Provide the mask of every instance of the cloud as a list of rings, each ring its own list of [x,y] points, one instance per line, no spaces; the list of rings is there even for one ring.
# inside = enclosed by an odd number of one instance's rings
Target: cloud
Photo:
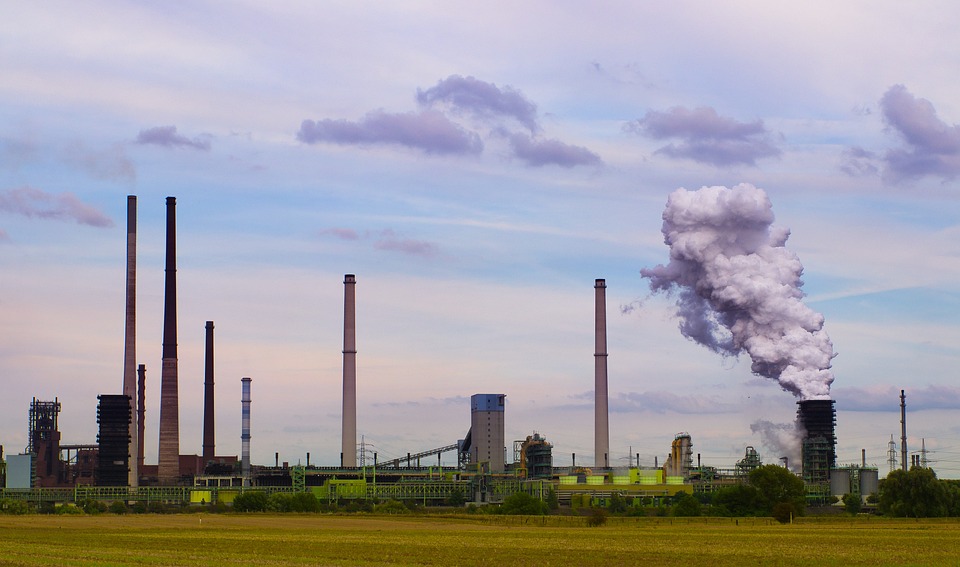
[[[398,252],[409,255],[425,257],[430,257],[435,256],[438,252],[438,248],[435,244],[425,241],[404,238],[400,238],[390,229],[382,231],[379,238],[374,244],[374,249],[394,252]]]
[[[633,392],[624,392],[613,395],[608,401],[609,410],[613,413],[636,413],[647,412],[659,414],[670,412],[682,414],[721,414],[736,413],[741,410],[737,405],[723,400],[719,397],[694,394],[682,395],[666,391],[648,391],[643,393]],[[570,398],[580,403],[570,404],[559,409],[585,409],[593,407],[594,395],[593,390],[570,396]]]
[[[347,228],[335,228],[337,227],[320,230],[320,235],[331,235],[343,240],[357,240],[361,237],[355,230]]]
[[[296,139],[309,144],[324,142],[347,145],[396,144],[422,150],[431,154],[479,154],[484,148],[480,136],[451,121],[442,113],[432,110],[403,113],[388,113],[382,110],[369,112],[362,120],[354,122],[343,120],[324,119],[319,121],[303,120]]]
[[[525,161],[528,165],[538,167],[548,165],[557,165],[568,168],[580,165],[602,165],[601,157],[584,147],[567,144],[555,139],[535,139],[523,133],[515,133],[508,136],[515,156]]]
[[[942,178],[946,181],[954,179],[960,172],[960,126],[947,124],[939,118],[933,105],[927,99],[917,99],[902,85],[893,85],[882,97],[880,105],[884,121],[902,138],[907,146],[888,150],[883,159],[885,164],[884,179],[893,182],[909,179],[916,179],[928,175]]]
[[[190,139],[185,136],[178,134],[176,126],[159,126],[140,131],[134,143],[145,145],[157,145],[169,148],[183,147],[206,151],[210,150],[211,144],[208,136],[197,137]]]
[[[439,247],[435,244],[428,241],[405,238],[399,235],[393,229],[386,229],[378,231],[364,231],[362,234],[352,229],[346,228],[327,228],[318,232],[322,236],[330,236],[341,240],[356,241],[365,240],[372,241],[372,247],[376,250],[399,253],[413,256],[432,257],[439,254]]]
[[[3,229],[0,229],[0,242],[9,242],[10,240],[8,233]]]
[[[519,91],[509,86],[498,88],[495,84],[482,81],[470,76],[452,75],[425,91],[417,89],[417,101],[421,106],[430,107],[440,103],[446,103],[456,110],[463,111],[481,119],[488,120],[495,117],[511,117],[524,126],[533,134],[540,130],[537,118],[537,106]]]
[[[863,388],[834,388],[833,398],[837,400],[838,410],[851,411],[873,411],[894,412],[898,411],[899,405],[900,388],[893,386],[878,386]],[[923,388],[915,389],[905,388],[907,411],[915,411],[931,409],[960,409],[960,387],[947,385],[932,384]]]
[[[134,182],[136,178],[136,171],[132,162],[125,154],[122,146],[115,146],[109,149],[101,151],[90,150],[80,143],[72,143],[66,149],[66,161],[72,165],[86,172],[95,179]]]
[[[72,193],[67,192],[54,195],[32,187],[24,187],[0,192],[0,210],[33,218],[61,220],[73,220],[78,223],[98,227],[110,227],[114,225],[113,221],[103,213],[83,203]]]
[[[879,168],[876,162],[878,157],[873,153],[857,146],[853,146],[846,149],[842,152],[840,170],[850,176],[856,177],[877,175],[879,172]]]
[[[683,107],[674,107],[666,112],[650,111],[642,118],[626,123],[624,130],[658,140],[677,138],[682,141],[678,144],[670,144],[659,149],[656,152],[673,158],[685,158],[716,166],[726,166],[740,164],[755,166],[757,159],[779,156],[782,152],[770,139],[771,135],[760,120],[749,123],[739,122],[733,119],[719,116],[713,108],[702,107],[691,110]]]

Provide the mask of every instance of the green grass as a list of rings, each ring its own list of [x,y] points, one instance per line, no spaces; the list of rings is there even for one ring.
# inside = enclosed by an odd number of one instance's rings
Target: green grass
[[[611,518],[605,527],[584,527],[583,518],[478,516],[460,517],[378,517],[374,516],[190,514],[186,515],[0,516],[0,565],[535,565],[539,566],[638,565],[847,565],[960,565],[960,520],[892,520],[876,518],[801,519],[795,524],[782,525],[767,519],[729,519]]]

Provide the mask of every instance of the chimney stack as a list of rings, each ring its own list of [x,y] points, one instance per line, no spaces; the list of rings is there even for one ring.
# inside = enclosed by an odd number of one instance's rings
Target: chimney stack
[[[609,442],[607,360],[605,279],[596,279],[595,284],[595,444],[595,467],[608,468]]]
[[[252,379],[248,377],[241,378],[242,386],[242,431],[241,438],[242,442],[241,461],[241,473],[243,480],[243,486],[251,486],[250,471],[250,418],[251,396],[250,391]]]
[[[137,197],[133,195],[127,195],[127,247],[126,270],[126,301],[123,378],[122,393],[129,397],[131,417],[136,415],[137,378],[136,373],[136,247],[137,225]],[[139,475],[138,470],[139,440],[137,435],[130,435],[128,445],[129,465],[128,474],[128,486],[134,487],[138,486]]]
[[[167,219],[164,316],[160,400],[158,478],[161,485],[175,483],[179,478],[179,438],[178,393],[177,330],[176,280],[176,242],[175,197],[167,197],[166,202]]]
[[[908,452],[906,426],[905,401],[905,391],[901,389],[900,399],[901,421],[901,456],[902,470],[906,473],[908,470],[907,459]]]
[[[138,377],[138,400],[137,423],[138,451],[136,458],[138,471],[143,469],[145,457],[144,443],[145,431],[145,364],[140,364],[137,369]]]
[[[214,321],[207,321],[205,327],[206,334],[205,341],[205,367],[203,432],[202,455],[204,467],[215,458],[215,415],[214,392]]]
[[[357,467],[356,450],[356,334],[355,309],[355,289],[356,279],[354,274],[345,274],[344,279],[344,328],[343,365],[342,432],[342,467],[353,468]]]

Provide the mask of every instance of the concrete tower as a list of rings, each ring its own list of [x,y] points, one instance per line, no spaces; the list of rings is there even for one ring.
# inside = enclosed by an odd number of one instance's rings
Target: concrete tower
[[[352,274],[345,274],[343,278],[343,423],[342,427],[343,437],[341,445],[341,465],[345,467],[357,467],[357,291],[357,278]]]
[[[126,270],[126,302],[122,394],[129,397],[131,417],[136,415],[137,380],[136,371],[136,246],[137,224],[137,197],[130,194],[127,198],[127,247]],[[129,435],[128,450],[129,467],[127,484],[133,487],[138,486],[139,475],[137,457],[139,453],[139,440],[137,435]]]
[[[605,281],[604,279],[596,279],[595,284],[595,444],[595,467],[609,468],[609,441],[607,359]]]
[[[214,392],[214,321],[207,321],[205,327],[205,366],[204,399],[203,437],[202,448],[202,459],[205,467],[215,456],[215,415]]]
[[[179,438],[178,393],[177,330],[176,278],[176,242],[175,197],[166,197],[167,214],[165,289],[160,402],[158,477],[160,484],[173,484],[179,479]]]
[[[344,328],[343,365],[342,432],[342,467],[357,467],[356,450],[356,350],[355,294],[356,277],[352,274],[345,274],[344,279]]]
[[[250,441],[251,437],[250,430],[251,386],[252,379],[248,377],[241,378],[242,388],[242,428],[241,439],[242,443],[241,458],[241,474],[244,486],[250,486],[251,482],[250,455]]]
[[[505,465],[504,453],[505,449],[505,394],[476,394],[471,396],[471,463],[489,463],[489,473],[499,473],[504,471]]]

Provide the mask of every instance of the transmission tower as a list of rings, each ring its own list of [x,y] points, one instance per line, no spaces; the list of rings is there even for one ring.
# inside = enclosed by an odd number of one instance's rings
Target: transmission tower
[[[887,454],[888,458],[889,472],[896,470],[898,466],[897,450],[893,435],[891,433],[890,443],[889,441]]]

